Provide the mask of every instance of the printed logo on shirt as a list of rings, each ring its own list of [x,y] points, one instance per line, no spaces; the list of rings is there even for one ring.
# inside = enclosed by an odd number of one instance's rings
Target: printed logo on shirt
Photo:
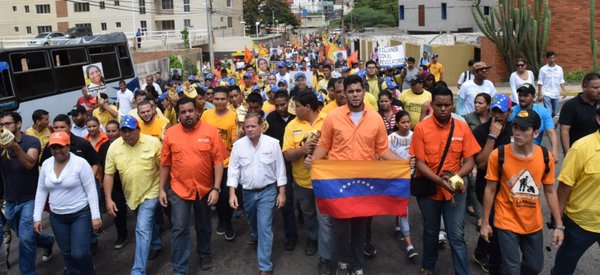
[[[210,138],[200,138],[196,141],[206,143],[210,143],[211,139],[210,141]]]
[[[507,182],[510,187],[510,192],[511,202],[518,208],[522,207],[527,208],[534,208],[537,206],[537,202],[539,198],[539,189],[535,183],[530,172],[524,169],[518,175],[514,176]]]
[[[452,141],[462,141],[465,139],[462,137],[452,137]]]
[[[294,132],[293,130],[293,135],[301,135],[302,134],[302,130],[295,130]]]

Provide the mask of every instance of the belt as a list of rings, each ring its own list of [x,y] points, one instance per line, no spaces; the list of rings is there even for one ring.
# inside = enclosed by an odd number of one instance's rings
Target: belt
[[[259,192],[264,190],[268,188],[273,186],[276,183],[272,183],[270,184],[269,184],[265,186],[260,188],[248,189],[243,189],[244,191],[255,192]]]

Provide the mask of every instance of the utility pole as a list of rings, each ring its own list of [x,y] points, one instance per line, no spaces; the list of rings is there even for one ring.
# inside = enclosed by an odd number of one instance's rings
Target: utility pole
[[[212,12],[213,14],[212,5],[212,0],[205,0],[206,10],[207,23],[208,43],[209,55],[210,63],[209,67],[211,68],[211,72],[214,68],[214,51],[213,46],[214,40],[213,42],[212,25]]]

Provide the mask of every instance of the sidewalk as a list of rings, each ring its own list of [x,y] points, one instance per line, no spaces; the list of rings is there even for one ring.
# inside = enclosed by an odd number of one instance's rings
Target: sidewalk
[[[567,99],[562,99],[561,97],[561,101],[568,99],[574,96],[575,96],[582,91],[581,85],[570,84],[566,84],[565,89],[566,87],[567,93]],[[501,83],[496,83],[495,85],[497,92],[502,93],[509,95],[511,94],[509,83],[505,82]],[[458,89],[455,84],[454,86],[450,87],[454,94],[458,96]],[[537,84],[536,86],[536,91],[537,89]]]

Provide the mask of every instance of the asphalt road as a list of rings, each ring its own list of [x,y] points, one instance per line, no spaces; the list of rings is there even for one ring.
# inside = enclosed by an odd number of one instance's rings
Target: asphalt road
[[[394,221],[393,217],[375,217],[373,223],[373,238],[377,253],[374,259],[366,259],[364,270],[366,274],[419,274],[422,251],[422,218],[415,199],[411,199],[409,207],[411,230],[414,244],[419,255],[416,262],[409,262],[406,258],[404,243],[393,238]],[[199,261],[194,251],[196,245],[193,245],[189,274],[258,274],[258,268],[255,247],[247,245],[248,227],[245,218],[234,218],[234,223],[238,236],[234,241],[228,242],[224,238],[213,233],[213,268],[209,271],[200,271],[198,265]],[[135,244],[135,217],[131,211],[129,217],[129,243],[121,250],[113,250],[112,245],[116,238],[116,232],[112,219],[107,215],[103,216],[104,232],[99,238],[99,248],[94,258],[97,274],[108,274],[112,275],[129,274],[133,263]],[[275,235],[272,256],[275,274],[317,274],[318,256],[304,256],[304,240],[301,236],[294,251],[285,251],[283,247],[283,229],[280,213],[275,213],[273,228]],[[165,248],[159,256],[148,264],[148,274],[171,274],[170,263],[170,233],[168,230],[162,233]],[[600,246],[594,245],[582,256],[575,274],[597,274],[600,263]],[[63,264],[59,249],[55,245],[53,258],[47,263],[41,263],[41,249],[37,254],[37,274],[62,274]],[[473,217],[465,215],[465,234],[469,255],[472,255],[479,234],[476,230],[476,222]],[[453,274],[453,270],[450,250],[448,246],[440,250],[435,274]],[[18,274],[18,243],[14,233],[9,260],[12,266],[9,270],[9,274]],[[556,249],[550,252],[544,251],[544,269],[542,274],[548,274],[554,263]],[[551,245],[551,230],[544,230],[544,244]],[[485,274],[475,263],[471,262],[471,274]],[[46,216],[44,220],[45,232],[52,233]],[[549,217],[549,211],[543,198],[544,217]],[[216,228],[216,213],[213,212],[213,228]],[[302,237],[304,227],[299,224],[299,233]],[[549,147],[548,141],[546,137],[543,143]],[[561,167],[562,157],[557,166]]]

